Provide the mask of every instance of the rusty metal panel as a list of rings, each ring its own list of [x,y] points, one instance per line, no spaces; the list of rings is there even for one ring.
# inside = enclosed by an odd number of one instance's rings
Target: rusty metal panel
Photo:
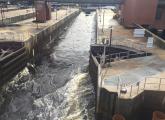
[[[39,22],[46,22],[46,18],[47,20],[46,15],[46,5],[45,1],[37,1],[35,2],[36,16],[36,21]]]
[[[48,3],[46,5],[46,19],[49,20],[51,19],[51,5],[52,4]]]

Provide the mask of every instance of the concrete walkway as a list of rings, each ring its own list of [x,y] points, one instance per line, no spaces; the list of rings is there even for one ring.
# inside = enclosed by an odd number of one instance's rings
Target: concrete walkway
[[[149,57],[133,58],[135,59],[125,60],[121,60],[111,63],[111,67],[107,67],[103,68],[101,73],[103,82],[102,87],[112,92],[119,92],[120,87],[118,86],[125,86],[123,87],[127,89],[127,94],[121,97],[127,98],[131,98],[137,95],[145,89],[152,90],[158,90],[165,91],[165,50],[159,48],[154,45],[154,47],[152,48],[147,48],[147,39],[146,37],[140,38],[135,38],[133,35],[133,29],[127,29],[120,25],[117,21],[113,19],[114,14],[113,11],[105,9],[106,10],[99,10],[97,11],[98,17],[98,38],[97,43],[102,44],[102,39],[104,39],[109,40],[110,32],[110,26],[114,27],[113,28],[112,37],[112,44],[115,45],[121,45],[137,49],[139,49],[152,53],[153,55]],[[135,85],[140,81],[140,85],[139,86]],[[144,83],[146,78],[148,83]],[[144,84],[146,85],[144,89]],[[150,84],[150,82],[152,83],[154,84]],[[131,85],[133,85],[132,89]],[[161,84],[160,82],[161,79]]]
[[[57,13],[57,20],[56,17],[56,12],[52,12],[52,19],[44,23],[38,23],[32,22],[36,19],[35,18],[29,19],[19,22],[16,23],[11,26],[5,27],[1,27],[0,30],[0,41],[24,41],[28,40],[31,36],[32,35],[33,35],[41,31],[45,28],[50,26],[61,20],[67,16],[68,16],[74,12],[79,10],[77,9],[72,9],[67,11],[65,10],[59,10]]]
[[[4,12],[5,18],[4,19],[13,17],[22,15],[31,13],[35,12],[35,9],[31,8],[27,8],[29,9],[20,9],[12,11]],[[0,16],[0,20],[2,20],[2,16]]]

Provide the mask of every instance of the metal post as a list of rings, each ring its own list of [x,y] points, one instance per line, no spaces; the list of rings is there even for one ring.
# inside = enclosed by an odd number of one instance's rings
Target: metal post
[[[121,53],[119,53],[119,60],[121,60]]]
[[[103,12],[103,23],[102,28],[102,32],[104,32],[104,21],[105,13],[105,9]]]
[[[2,24],[3,25],[4,24],[4,20],[5,16],[4,14],[3,5],[1,7],[1,16],[2,20],[1,18]]]
[[[99,77],[98,75],[97,87],[97,91],[96,100],[97,100],[96,105],[96,113],[100,112],[99,111],[99,108],[100,104],[99,106],[100,100],[100,96],[102,84],[102,79],[101,70],[101,66],[102,65],[98,66],[98,73]]]
[[[69,4],[69,12],[71,12],[71,8]]]
[[[33,19],[35,19],[35,14],[36,10],[35,12],[34,0],[33,3],[32,7],[33,15]]]
[[[145,78],[144,88],[145,90],[147,78]]]
[[[50,34],[50,38],[49,38],[51,42],[52,38]]]
[[[110,28],[109,40],[109,44],[111,48],[112,40],[112,25]]]
[[[3,80],[3,72],[2,74],[3,71],[1,67],[2,65],[1,60],[0,62],[0,77],[2,82]],[[0,57],[0,59],[1,59],[1,58]]]
[[[45,7],[47,7],[47,2],[49,1],[45,0]],[[45,20],[47,20],[46,15],[47,17],[47,11],[46,13]]]
[[[58,18],[57,13],[57,7],[56,10],[56,20],[58,19],[57,16]]]
[[[68,5],[66,8],[66,14],[67,16],[67,11],[68,7],[67,9]]]
[[[95,43],[99,42],[98,41],[98,12],[96,10],[96,39]]]
[[[111,60],[111,55],[110,53],[108,57],[110,63]]]
[[[100,17],[99,19],[100,19],[100,23],[101,23],[101,14],[99,13],[99,17]],[[99,11],[100,12],[100,11]]]
[[[160,78],[159,89],[160,91],[161,86],[162,78]]]
[[[112,25],[110,28],[109,41],[110,53],[110,58],[109,65],[111,65],[111,50],[112,38]]]
[[[37,28],[38,29],[39,28],[38,23],[39,22],[36,22]]]
[[[132,96],[132,84],[131,86],[130,97]]]
[[[120,92],[120,88],[119,90],[120,86],[120,79],[118,75],[118,82],[117,91]]]
[[[104,45],[104,51],[102,59],[103,57],[103,65],[101,66],[104,66],[106,61],[105,62],[106,56],[106,45]]]
[[[129,60],[130,56],[130,51],[128,51],[127,53],[127,57]]]
[[[140,86],[140,82],[138,82],[138,86],[137,95],[139,92]]]

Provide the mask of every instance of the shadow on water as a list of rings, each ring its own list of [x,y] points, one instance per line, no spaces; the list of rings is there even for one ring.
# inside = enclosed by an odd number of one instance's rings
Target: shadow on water
[[[94,100],[93,87],[89,77],[88,72],[89,50],[91,41],[94,37],[94,17],[95,13],[90,14],[92,15],[87,16],[82,12],[74,21],[73,23],[69,25],[65,32],[56,40],[56,39],[52,42],[48,43],[45,47],[41,65],[36,67],[36,74],[33,76],[29,74],[27,68],[20,73],[15,77],[13,81],[4,87],[4,92],[1,92],[0,97],[0,107],[1,105],[0,114],[0,119],[3,120],[89,120],[94,119]]]

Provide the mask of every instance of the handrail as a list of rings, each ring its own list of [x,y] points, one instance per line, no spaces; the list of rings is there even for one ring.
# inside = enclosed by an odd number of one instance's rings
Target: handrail
[[[157,90],[161,90],[161,86],[164,85],[165,85],[165,83],[162,83],[162,79],[164,79],[165,81],[165,78],[153,77],[145,77],[145,81],[144,79],[140,81],[134,83],[127,86],[123,86],[126,88],[130,88],[131,89],[130,93],[130,97],[132,97],[132,93],[135,92],[137,92],[137,94],[140,93],[140,86],[142,83],[143,87],[141,90],[142,91],[144,91],[145,90],[147,85],[157,85],[157,87],[158,85]],[[151,78],[156,79],[159,81],[157,82],[151,83],[147,83],[148,79],[150,82],[149,78],[150,80]],[[133,91],[133,87],[138,87],[137,90],[138,91]],[[123,87],[121,84],[121,89]],[[150,87],[153,88],[153,86]]]
[[[144,53],[144,56],[147,56],[147,52],[143,51],[139,53],[131,53],[131,51],[127,51],[125,52],[115,53],[104,56],[111,61],[112,60],[113,60],[117,58],[118,60],[122,60],[126,58],[128,59],[132,56],[143,55]],[[123,55],[124,54],[126,55]],[[96,55],[96,57],[97,57],[97,56]]]
[[[10,54],[9,54],[1,59],[0,60],[0,75],[1,81],[0,79],[0,84],[4,84],[5,80],[10,79],[13,77],[15,72],[21,70],[20,68],[21,68],[20,66],[25,67],[28,60],[28,54],[24,46],[23,48],[21,48],[18,50]],[[18,66],[19,63],[21,65],[19,66]]]
[[[156,78],[156,79],[165,79],[165,78],[159,78],[159,77],[145,77],[145,79],[139,81],[137,81],[129,85],[128,85],[124,87],[129,87],[133,85],[137,85],[137,83],[139,83],[145,81],[145,84],[148,84],[146,81],[147,81],[147,79],[150,79],[150,78]],[[158,83],[153,83],[153,84],[158,84]],[[160,82],[159,82],[160,83]],[[149,83],[150,84],[150,83]]]
[[[149,89],[150,88],[153,90],[155,90],[155,86],[156,86],[156,90],[158,91],[165,90],[165,89],[162,89],[162,86],[165,86],[165,81],[163,83],[162,81],[164,78],[164,81],[165,79],[165,78],[155,77],[145,77],[144,79],[128,84],[130,83],[125,84],[121,84],[120,81],[120,77],[118,77],[119,79],[118,83],[116,85],[112,85],[112,86],[116,86],[116,92],[118,92],[119,96],[123,95],[122,96],[126,95],[128,97],[133,97],[137,95],[145,90],[147,90],[148,86],[146,85],[150,85]],[[127,93],[126,94],[122,94],[121,91],[123,88],[127,90]],[[153,83],[149,82],[146,81],[152,81],[149,79],[153,79],[155,80],[156,78],[156,82],[151,82]]]
[[[0,62],[4,61],[6,59],[11,58],[9,57],[13,56],[18,53],[23,51],[24,49],[25,51],[25,47],[22,47],[22,48],[16,51],[12,52],[12,53],[7,55],[1,59],[0,58]]]
[[[111,43],[114,45],[121,45],[125,46],[139,50],[144,50],[148,49],[146,48],[146,44],[140,43],[133,43],[129,42],[129,44],[127,40],[127,42],[125,41],[113,40],[115,41]]]
[[[129,55],[140,55],[148,52],[142,51],[138,53],[130,53],[133,51],[127,51],[125,52],[114,53],[110,54],[104,56],[108,57],[111,56],[111,57],[115,55],[120,55],[121,57],[121,54],[128,54],[129,52]],[[96,55],[98,56],[94,56],[96,57],[100,57],[100,55]]]

